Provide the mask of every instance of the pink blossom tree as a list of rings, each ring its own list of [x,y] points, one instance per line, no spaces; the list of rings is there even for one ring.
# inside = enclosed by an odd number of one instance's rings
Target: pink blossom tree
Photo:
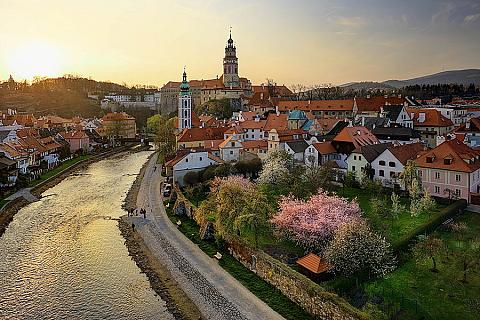
[[[355,201],[349,201],[336,195],[329,195],[324,191],[320,189],[318,193],[312,196],[309,200],[305,201],[289,197],[282,197],[279,204],[279,211],[271,220],[277,231],[293,240],[303,247],[311,249],[322,249],[333,236],[334,232],[343,224],[360,217],[361,211],[358,205]]]

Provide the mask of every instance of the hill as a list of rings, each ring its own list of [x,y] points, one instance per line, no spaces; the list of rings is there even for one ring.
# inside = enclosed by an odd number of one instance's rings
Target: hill
[[[431,84],[429,85],[442,84],[457,84],[468,85],[472,83],[476,85],[480,85],[480,69],[467,69],[463,70],[454,70],[441,72],[425,76],[402,80],[389,80],[381,82],[351,82],[340,86],[346,89],[359,90],[391,89],[400,88],[411,85],[424,85]]]

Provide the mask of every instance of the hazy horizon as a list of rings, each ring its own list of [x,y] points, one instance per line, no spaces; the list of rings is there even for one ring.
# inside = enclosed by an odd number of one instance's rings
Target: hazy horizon
[[[0,3],[2,33],[0,37],[0,79],[7,79],[10,73],[16,79],[31,79],[34,75],[55,77],[65,74],[75,74],[100,81],[161,86],[170,80],[179,80],[185,64],[190,79],[203,79],[214,78],[222,74],[222,59],[230,25],[237,48],[240,76],[249,78],[255,85],[270,78],[284,85],[324,83],[340,84],[358,81],[383,81],[391,79],[407,79],[450,70],[480,68],[478,57],[480,50],[480,0],[443,1],[427,0],[420,3],[410,0],[400,2],[373,0],[358,3],[352,0],[332,1],[244,1],[240,3],[220,0],[200,1],[141,0],[134,3],[126,0],[95,2],[91,0],[76,2],[55,0],[45,1],[26,0],[21,2]]]

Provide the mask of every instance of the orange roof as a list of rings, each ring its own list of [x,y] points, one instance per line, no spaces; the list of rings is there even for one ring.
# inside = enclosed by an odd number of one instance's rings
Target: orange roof
[[[65,140],[72,139],[84,139],[88,138],[88,135],[83,131],[70,131],[68,132],[61,132],[60,134]]]
[[[427,126],[432,127],[442,127],[453,126],[453,122],[442,115],[440,111],[433,109],[428,108],[422,109],[412,108],[408,108],[407,111],[409,115],[413,115],[414,126],[417,127]],[[420,114],[424,114],[425,119],[421,123],[419,120]]]
[[[325,262],[321,261],[321,258],[317,255],[313,253],[309,253],[309,254],[301,258],[296,261],[297,264],[312,272],[316,274],[320,274],[332,268]]]
[[[278,115],[273,113],[269,113],[264,128],[265,131],[268,131],[272,129],[283,130],[289,129],[288,128],[288,115],[286,114],[280,114]]]
[[[431,168],[464,172],[473,172],[480,169],[480,159],[479,161],[480,152],[471,148],[457,139],[453,139],[444,142],[435,148],[426,152],[418,157],[415,161],[419,167]]]
[[[246,129],[263,129],[265,126],[267,121],[265,120],[257,120],[259,121],[251,120],[245,120],[247,121],[240,122],[239,125],[241,128]]]
[[[313,143],[312,146],[321,154],[328,154],[335,153],[337,152],[335,148],[332,146],[331,142],[321,142],[317,143]]]
[[[178,137],[177,142],[192,142],[197,141],[214,140],[218,140],[223,139],[223,133],[229,128],[223,127],[216,128],[215,127],[211,128],[198,128],[184,129]]]
[[[355,148],[365,145],[370,145],[374,144],[379,143],[378,139],[365,127],[361,126],[354,127],[346,127],[340,131],[336,137],[332,141],[344,142],[348,142],[353,143]]]
[[[465,123],[460,125],[455,131],[456,132],[476,132],[480,131],[480,118],[470,118],[468,122],[469,126],[468,130],[466,127],[468,126]]]
[[[422,143],[418,142],[419,143],[414,143],[401,145],[397,146],[392,146],[387,149],[404,165],[406,164],[408,160],[410,160],[415,159],[420,152],[425,150],[425,146]]]
[[[242,144],[243,148],[246,149],[266,149],[268,146],[268,144],[266,140],[250,140],[248,141],[243,141]]]
[[[304,111],[352,111],[354,103],[353,99],[347,99],[343,100],[316,100],[312,101],[308,100],[294,101],[278,101],[278,107],[279,111],[289,111],[298,109]]]
[[[223,139],[211,140],[206,140],[204,141],[204,145],[206,149],[215,150],[219,150],[219,146],[223,141],[225,139],[221,138]]]
[[[373,97],[365,98],[355,98],[356,103],[358,112],[367,112],[369,111],[380,112],[381,107],[388,105],[403,105],[405,101],[405,98],[396,96],[392,97],[378,96]]]
[[[114,121],[131,120],[135,120],[135,118],[131,116],[124,112],[109,112],[101,118],[104,121]]]

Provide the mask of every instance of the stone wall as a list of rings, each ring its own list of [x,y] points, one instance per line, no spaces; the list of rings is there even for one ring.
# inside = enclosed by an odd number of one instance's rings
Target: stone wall
[[[175,186],[174,184],[172,196],[175,198],[175,203],[173,209],[174,214],[181,216],[184,215],[192,219],[194,218],[194,212],[196,208],[183,194],[176,184]]]
[[[230,242],[228,246],[231,254],[245,266],[254,272],[263,279],[280,290],[283,294],[296,303],[309,313],[320,319],[331,319],[335,320],[356,319],[367,319],[367,316],[349,304],[337,295],[333,293],[326,291],[320,286],[296,271],[265,253],[261,251],[254,251],[243,244]]]

